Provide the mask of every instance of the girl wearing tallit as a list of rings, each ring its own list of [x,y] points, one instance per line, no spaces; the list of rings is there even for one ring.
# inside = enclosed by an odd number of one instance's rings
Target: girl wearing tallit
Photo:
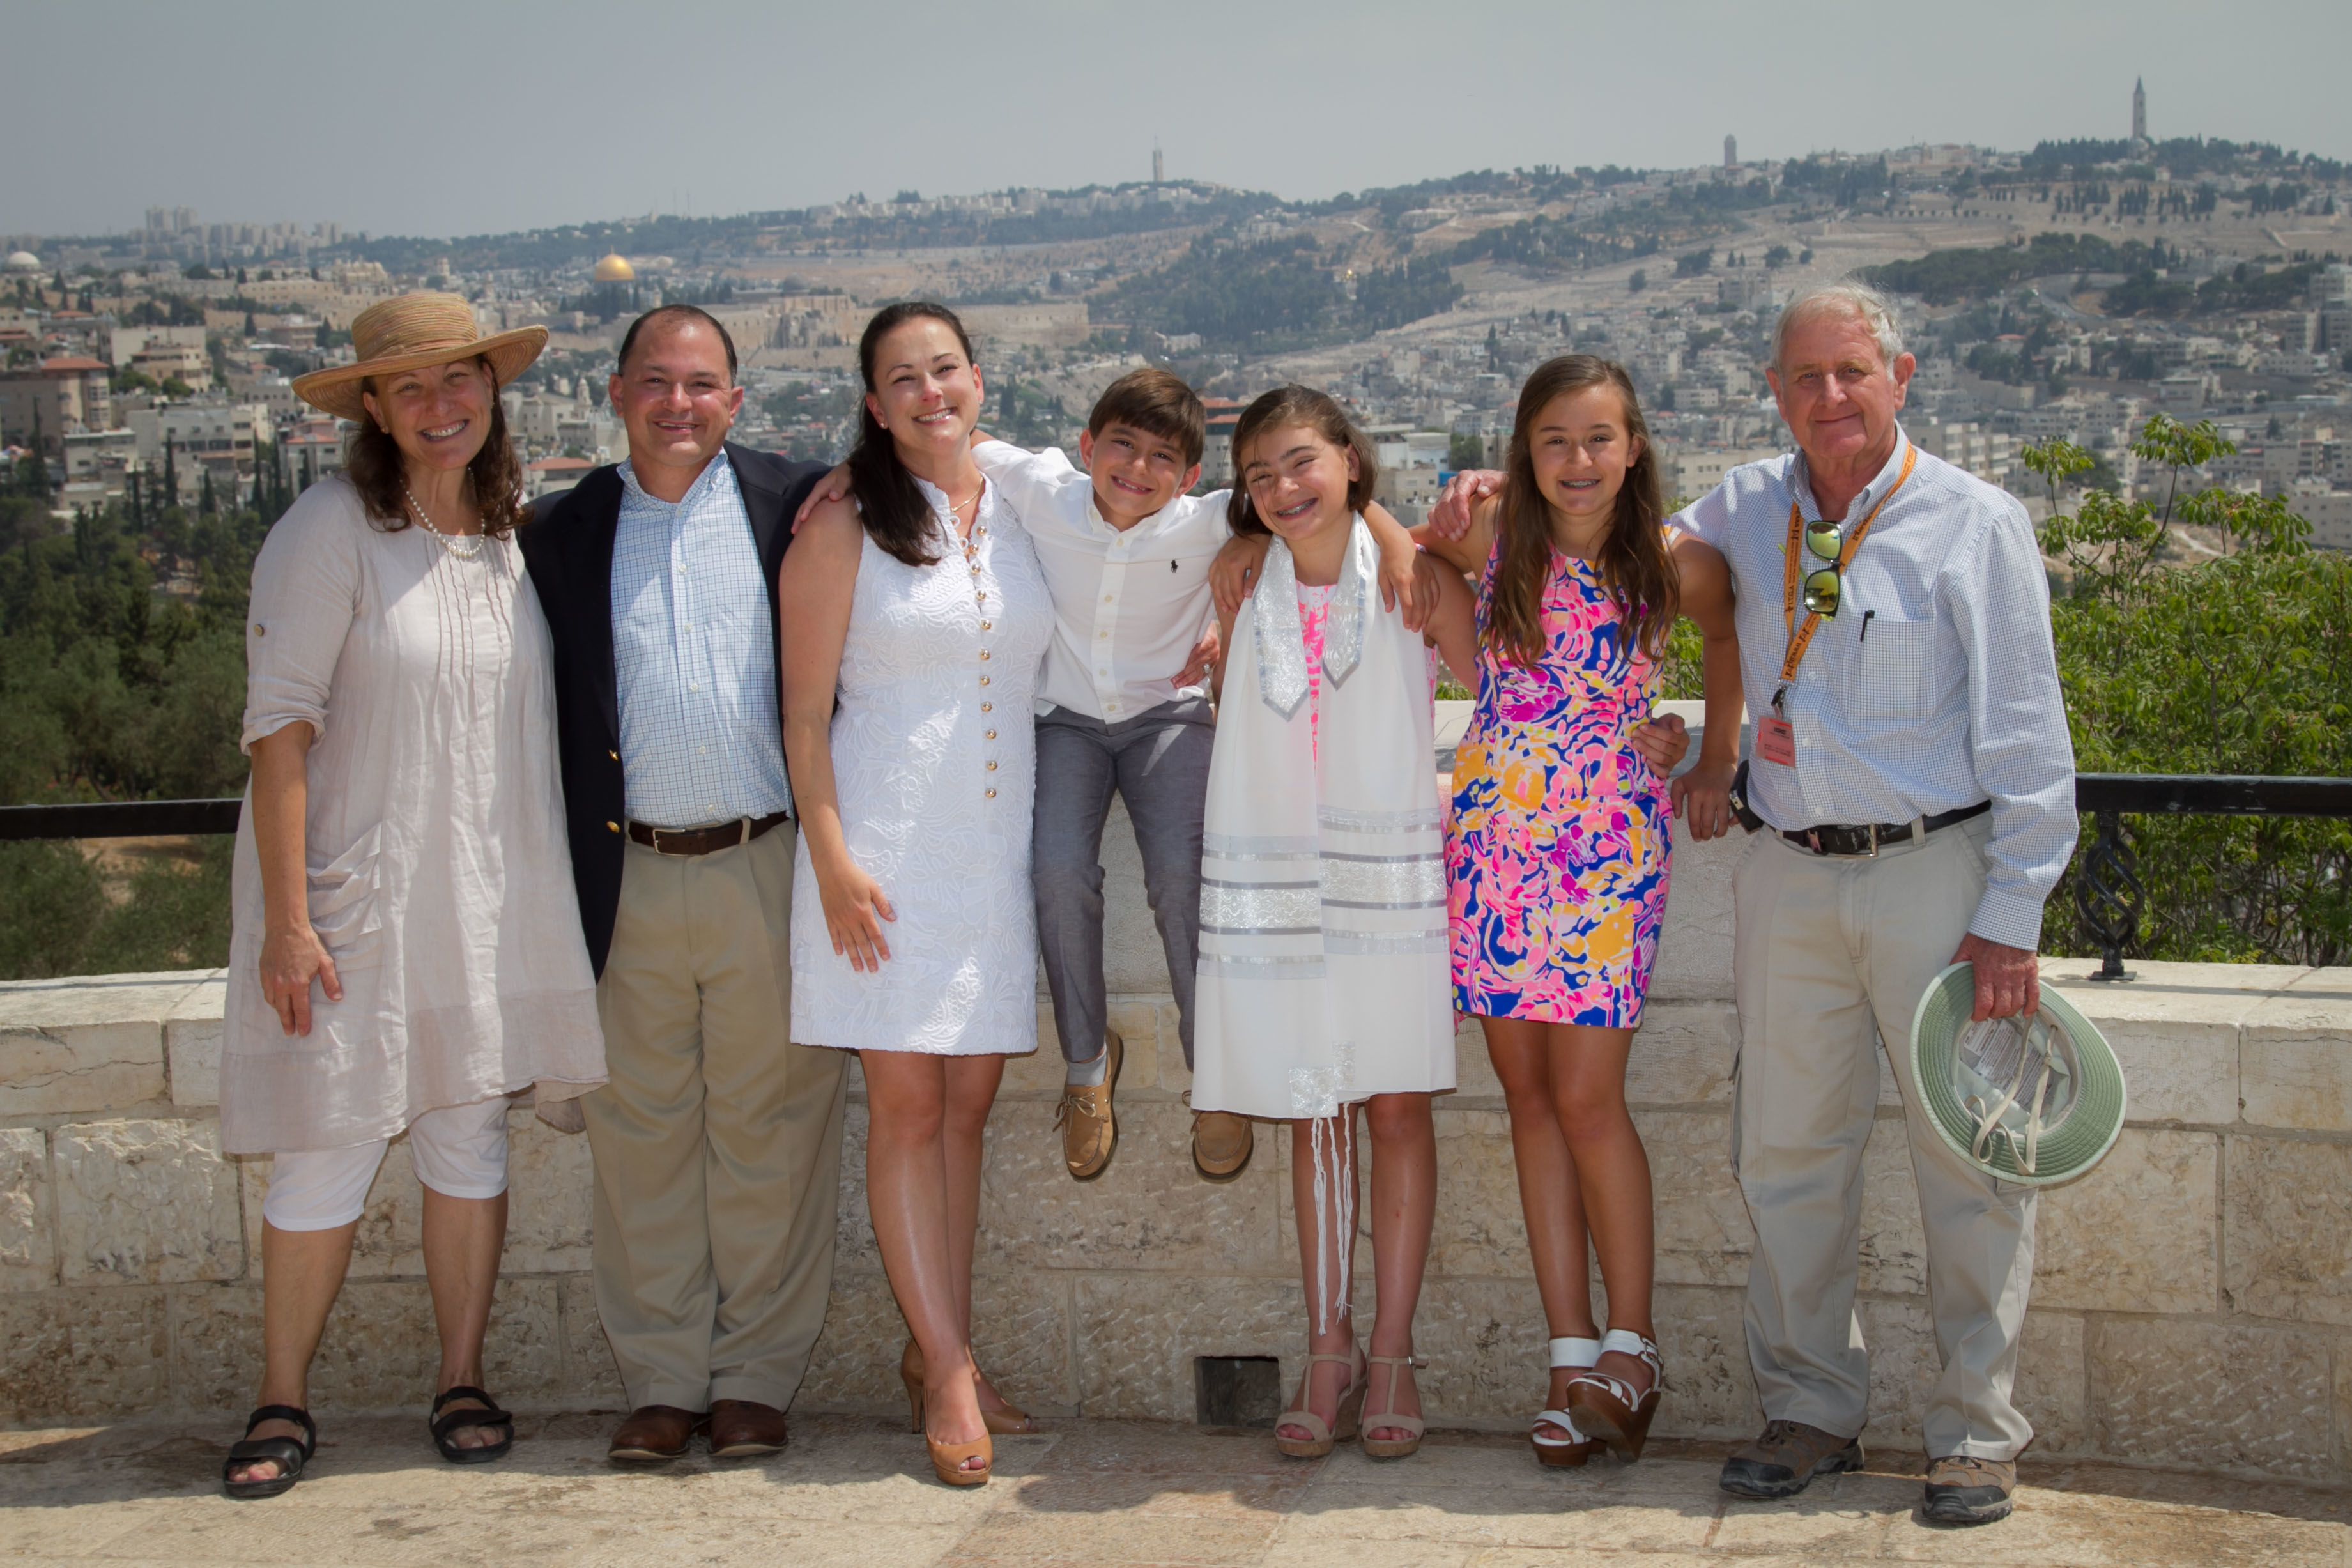
[[[1288,385],[1257,398],[1237,422],[1232,448],[1239,478],[1228,513],[1236,534],[1273,534],[1255,595],[1220,624],[1225,656],[1205,819],[1193,1108],[1290,1121],[1295,1197],[1312,1352],[1304,1384],[1276,1428],[1283,1453],[1315,1458],[1360,1433],[1368,1455],[1401,1458],[1418,1447],[1423,1426],[1412,1377],[1412,1320],[1433,1227],[1436,1163],[1430,1095],[1454,1088],[1442,806],[1433,769],[1433,670],[1423,639],[1381,605],[1375,545],[1361,515],[1378,480],[1375,449],[1329,396]],[[1357,1344],[1350,1290],[1359,1105],[1371,1138],[1370,1222],[1381,1311],[1366,1353]],[[1456,668],[1475,664],[1472,598],[1460,577],[1444,572],[1428,634]]]

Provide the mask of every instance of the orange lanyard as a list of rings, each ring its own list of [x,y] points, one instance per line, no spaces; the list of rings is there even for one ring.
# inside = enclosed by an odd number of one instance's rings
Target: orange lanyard
[[[1802,546],[1802,522],[1799,502],[1792,498],[1784,562],[1784,616],[1790,628],[1790,640],[1780,679],[1783,690],[1794,675],[1823,616],[1818,612],[1810,612],[1801,627],[1796,618],[1801,576],[1799,552]],[[1878,514],[1901,489],[1914,468],[1917,448],[1906,443],[1906,457],[1896,483],[1844,539],[1835,563],[1842,575],[1853,560]]]

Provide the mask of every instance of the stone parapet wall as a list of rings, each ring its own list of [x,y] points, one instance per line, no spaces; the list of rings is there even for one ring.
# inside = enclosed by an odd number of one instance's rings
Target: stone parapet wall
[[[2041,1452],[2318,1480],[2352,1479],[2352,970],[2148,963],[2128,986],[2089,984],[2091,963],[2045,960],[2045,974],[2109,1034],[2129,1075],[2132,1118],[2113,1155],[2091,1178],[2046,1194],[2020,1386]],[[260,1373],[260,1205],[270,1162],[221,1158],[216,1111],[222,983],[217,972],[0,984],[0,1421],[100,1420],[154,1409],[243,1411]],[[1304,1358],[1304,1324],[1284,1136],[1262,1123],[1255,1162],[1230,1184],[1202,1183],[1189,1166],[1185,1069],[1129,830],[1117,813],[1106,837],[1113,1021],[1127,1041],[1119,1154],[1102,1178],[1081,1185],[1063,1172],[1052,1117],[1062,1075],[1042,1001],[1039,1054],[1013,1060],[991,1129],[974,1281],[977,1351],[1002,1387],[1042,1415],[1190,1419],[1197,1355],[1280,1355],[1287,1387]],[[1739,1318],[1752,1233],[1728,1164],[1729,1085],[1739,1038],[1729,987],[1729,870],[1745,844],[1677,845],[1667,933],[1629,1086],[1657,1186],[1658,1321],[1669,1374],[1662,1434],[1745,1436],[1758,1421]],[[1543,1394],[1544,1323],[1528,1267],[1503,1102],[1475,1026],[1460,1034],[1460,1090],[1438,1100],[1441,1202],[1417,1331],[1428,1414],[1438,1424],[1519,1428]],[[487,1363],[492,1388],[521,1407],[615,1408],[623,1400],[593,1302],[586,1143],[513,1112],[511,1231]],[[419,1249],[420,1195],[403,1143],[394,1143],[361,1226],[352,1269],[314,1372],[314,1403],[325,1409],[423,1408],[437,1357]],[[1914,1448],[1936,1362],[1912,1176],[1891,1079],[1882,1076],[1880,1120],[1866,1153],[1861,1314],[1875,1372],[1869,1442]],[[803,1409],[902,1409],[895,1366],[905,1333],[875,1250],[863,1190],[865,1107],[853,1075],[833,1309],[800,1399]],[[1375,1311],[1369,1246],[1359,1248],[1359,1312]]]

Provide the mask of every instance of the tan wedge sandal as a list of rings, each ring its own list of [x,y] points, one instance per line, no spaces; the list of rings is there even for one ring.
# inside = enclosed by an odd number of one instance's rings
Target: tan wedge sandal
[[[1369,1365],[1386,1365],[1392,1368],[1387,1397],[1387,1410],[1377,1414],[1367,1412],[1361,1418],[1361,1447],[1368,1458],[1391,1458],[1408,1457],[1418,1450],[1426,1428],[1423,1417],[1404,1415],[1396,1410],[1396,1391],[1402,1370],[1427,1364],[1415,1356],[1395,1357],[1370,1355],[1367,1359]],[[1376,1439],[1370,1434],[1380,1429],[1404,1430],[1412,1435],[1404,1439]]]
[[[1622,1379],[1595,1370],[1582,1374],[1570,1384],[1568,1408],[1576,1418],[1576,1430],[1592,1434],[1621,1462],[1631,1463],[1639,1458],[1663,1394],[1663,1363],[1656,1342],[1630,1331],[1612,1330],[1601,1340],[1601,1352],[1627,1354],[1643,1363],[1652,1373],[1651,1388],[1640,1394]]]
[[[1331,1453],[1337,1443],[1354,1440],[1358,1433],[1360,1409],[1367,1390],[1369,1369],[1360,1352],[1347,1356],[1329,1353],[1312,1353],[1300,1388],[1298,1407],[1283,1410],[1276,1419],[1276,1447],[1283,1455],[1297,1458],[1322,1458]],[[1328,1362],[1345,1365],[1350,1368],[1350,1381],[1343,1390],[1335,1415],[1335,1423],[1328,1425],[1308,1405],[1314,1365]],[[1280,1426],[1299,1426],[1313,1435],[1306,1440],[1282,1436]]]

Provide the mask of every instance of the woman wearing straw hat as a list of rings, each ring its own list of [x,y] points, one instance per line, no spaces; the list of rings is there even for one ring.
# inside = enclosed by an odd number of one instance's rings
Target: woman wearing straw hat
[[[563,834],[549,634],[512,538],[522,497],[497,393],[544,346],[543,328],[481,336],[464,300],[423,292],[378,303],[352,321],[356,363],[304,375],[294,389],[311,405],[356,423],[343,473],[309,489],[269,532],[255,565],[247,630],[248,690],[241,738],[253,769],[233,870],[234,926],[221,1086],[223,1145],[231,1152],[276,1155],[263,1212],[265,1363],[258,1406],[223,1469],[229,1497],[272,1497],[294,1486],[317,1441],[306,1404],[308,1370],[350,1261],[358,1220],[390,1139],[404,1133],[423,1191],[422,1250],[441,1341],[431,1437],[451,1462],[492,1460],[511,1446],[513,1423],[483,1388],[482,1349],[506,1227],[506,1116],[510,1096],[533,1088],[542,1107],[579,1096],[604,1080],[603,1044]]]

